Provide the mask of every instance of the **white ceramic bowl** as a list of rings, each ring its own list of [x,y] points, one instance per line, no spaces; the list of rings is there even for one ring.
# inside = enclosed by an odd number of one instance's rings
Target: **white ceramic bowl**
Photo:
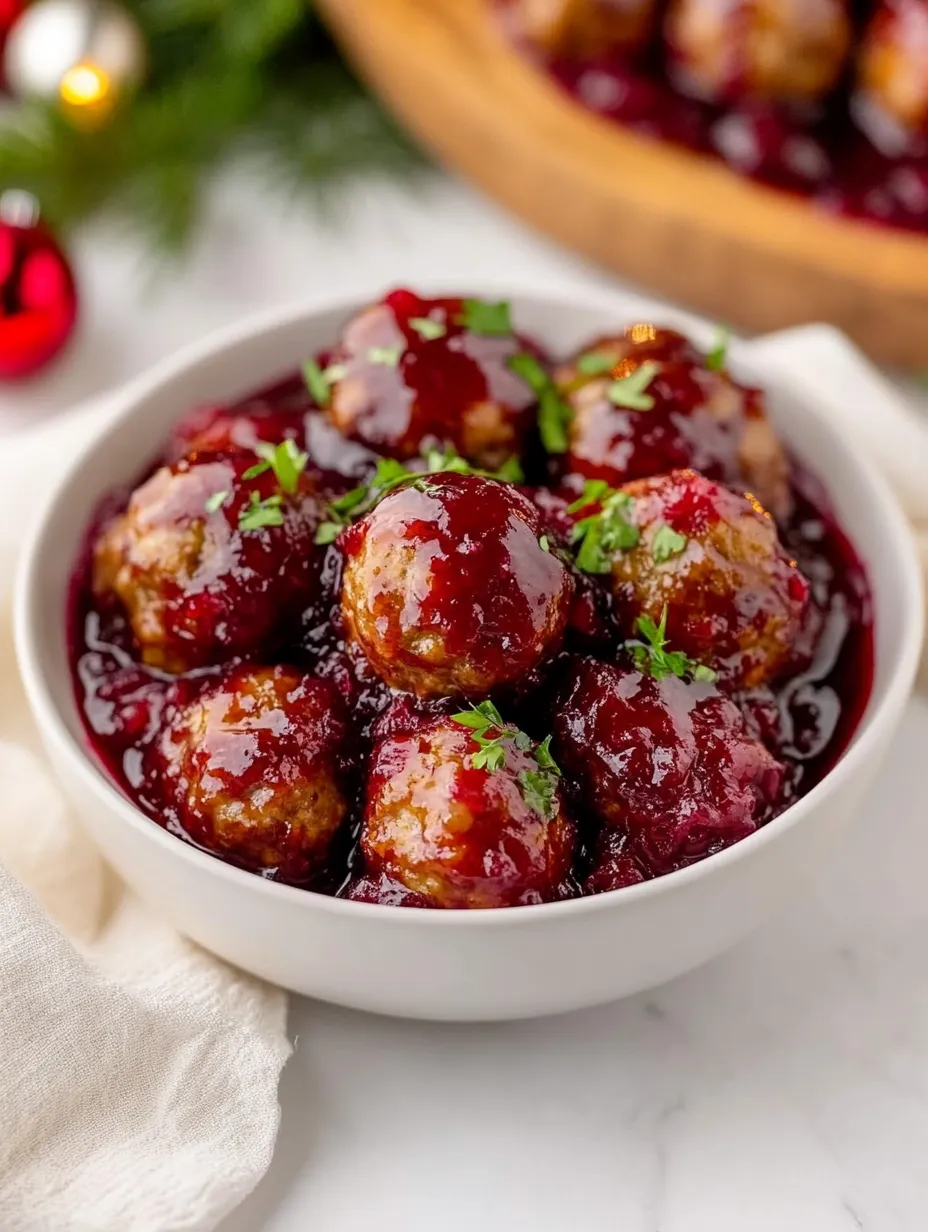
[[[23,678],[48,753],[91,834],[120,875],[182,931],[223,958],[288,989],[345,1005],[394,1015],[453,1020],[485,1020],[549,1014],[611,1000],[668,980],[730,947],[820,868],[859,803],[895,729],[913,680],[923,630],[919,575],[906,523],[884,482],[838,433],[800,387],[771,389],[772,414],[790,447],[824,479],[839,518],[867,565],[875,599],[876,673],[870,704],[849,749],[824,781],[772,823],[740,843],[690,868],[632,888],[558,904],[490,911],[448,912],[399,909],[337,900],[271,883],[218,861],[173,837],[136,809],[107,778],[89,750],[70,684],[65,634],[67,583],[91,512],[103,491],[136,475],[162,445],[171,422],[193,403],[240,395],[286,371],[331,340],[353,304],[322,311],[295,311],[238,327],[165,363],[124,391],[118,416],[74,461],[56,487],[22,558],[16,606],[16,638]],[[640,307],[611,296],[595,305],[527,296],[512,298],[517,324],[561,353],[629,319],[640,319]],[[736,368],[750,379],[750,364],[735,352]]]

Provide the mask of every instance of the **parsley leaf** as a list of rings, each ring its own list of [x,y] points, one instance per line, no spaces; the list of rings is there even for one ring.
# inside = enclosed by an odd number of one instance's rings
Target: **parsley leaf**
[[[652,410],[654,405],[654,396],[645,392],[660,370],[661,365],[654,361],[646,361],[633,370],[629,375],[611,382],[607,391],[609,400],[615,405],[634,410]]]
[[[403,347],[399,346],[391,347],[371,347],[367,352],[367,358],[370,363],[378,365],[382,365],[394,368],[398,366],[401,357],[403,353]]]
[[[650,674],[655,680],[661,680],[670,675],[684,678],[688,675],[695,681],[711,683],[717,679],[717,673],[712,669],[690,658],[683,651],[668,651],[666,633],[668,608],[665,603],[659,625],[655,625],[652,619],[646,615],[639,616],[635,627],[644,640],[627,640],[625,645],[632,655],[636,668],[644,674]]]
[[[655,532],[651,544],[651,553],[653,560],[657,563],[662,563],[684,551],[688,542],[687,537],[677,532],[666,523],[662,523]]]
[[[541,550],[546,553],[550,553],[550,542],[548,537],[546,534],[542,534],[538,540]]]
[[[254,531],[267,527],[284,525],[284,517],[281,507],[283,499],[280,494],[275,494],[261,500],[257,491],[251,491],[249,506],[241,511],[238,524],[240,531]]]
[[[451,715],[452,720],[470,730],[479,750],[469,756],[473,768],[495,773],[504,768],[506,759],[505,742],[511,742],[520,752],[529,753],[534,745],[531,738],[521,730],[506,726],[496,706],[489,700],[471,706],[470,710]],[[561,772],[550,752],[551,735],[535,747],[534,758],[538,769],[520,771],[518,779],[525,803],[547,821],[557,814],[557,782]]]
[[[542,443],[547,452],[555,454],[567,452],[568,444],[567,429],[572,419],[572,411],[559,392],[550,375],[536,357],[525,352],[520,352],[507,359],[507,367],[525,381],[536,395],[539,402],[538,424]]]
[[[524,474],[518,457],[514,455],[507,459],[499,469],[495,471],[474,467],[452,449],[441,450],[433,449],[426,454],[426,468],[428,473],[448,472],[485,477],[509,483],[524,483]]]
[[[344,528],[345,524],[334,521],[323,521],[317,528],[314,540],[316,545],[323,546],[333,543]]]
[[[574,525],[571,537],[572,544],[579,544],[575,559],[576,567],[589,574],[608,574],[612,567],[612,554],[618,551],[627,551],[637,546],[641,532],[631,519],[634,503],[628,494],[620,490],[613,490],[603,480],[590,480],[585,485],[583,495],[568,508],[568,512],[575,512],[591,503],[601,503],[600,512],[582,519]]]
[[[259,441],[253,451],[263,460],[243,472],[243,479],[252,479],[272,469],[282,491],[289,495],[294,495],[298,487],[299,477],[308,463],[308,454],[300,450],[290,438],[277,445]]]
[[[473,333],[484,336],[497,337],[506,336],[512,333],[509,301],[491,302],[475,299],[465,299],[462,303],[461,311],[456,322]]]
[[[588,376],[602,375],[611,371],[619,363],[619,358],[613,354],[602,352],[591,351],[581,355],[576,362],[577,370],[582,374]]]
[[[225,489],[214,493],[205,501],[205,508],[206,512],[211,514],[217,512],[224,504],[227,499],[231,494],[229,489]]]
[[[435,340],[444,337],[447,333],[447,328],[444,324],[429,317],[413,317],[408,320],[409,327],[413,330],[424,340]]]
[[[330,396],[330,383],[327,377],[315,359],[309,359],[302,365],[303,376],[310,393],[317,405],[324,406],[328,403]]]
[[[716,338],[712,348],[706,356],[705,365],[708,370],[718,372],[724,368],[730,341],[730,331],[728,327],[720,324],[716,328]]]

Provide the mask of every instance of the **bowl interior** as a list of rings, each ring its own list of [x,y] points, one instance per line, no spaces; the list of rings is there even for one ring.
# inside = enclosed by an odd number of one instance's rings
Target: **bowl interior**
[[[125,391],[116,420],[74,461],[50,499],[40,524],[27,549],[20,581],[19,641],[23,663],[44,708],[57,713],[77,747],[87,756],[87,742],[72,690],[65,631],[65,613],[69,581],[88,521],[103,492],[133,477],[160,450],[171,424],[192,405],[238,397],[278,377],[332,341],[342,321],[358,305],[350,304],[323,311],[295,311],[243,327],[196,347],[160,366]],[[851,748],[892,688],[908,688],[917,655],[921,615],[918,577],[906,524],[884,482],[840,435],[797,383],[802,374],[785,373],[782,383],[764,378],[773,419],[791,450],[823,482],[841,526],[851,538],[869,573],[875,608],[876,669],[872,694]],[[641,301],[611,297],[594,306],[532,296],[512,296],[513,313],[520,329],[544,342],[555,355],[566,354],[596,335],[641,317]],[[667,309],[654,309],[654,320],[682,327],[699,343],[708,344],[713,328]],[[752,380],[749,353],[736,346],[732,350],[733,370],[744,379]]]

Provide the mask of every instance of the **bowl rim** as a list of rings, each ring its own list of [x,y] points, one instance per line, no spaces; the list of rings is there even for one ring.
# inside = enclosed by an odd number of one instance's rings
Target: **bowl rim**
[[[840,759],[808,793],[751,835],[699,862],[636,885],[552,903],[469,911],[414,910],[329,896],[273,881],[233,865],[169,833],[122,793],[90,750],[72,734],[54,700],[34,618],[43,545],[63,499],[78,480],[86,459],[105,451],[112,437],[162,385],[221,355],[314,316],[342,312],[347,316],[373,297],[358,293],[330,298],[323,296],[254,314],[173,352],[106,398],[111,414],[92,430],[45,495],[43,506],[22,546],[14,584],[13,620],[16,654],[23,683],[40,734],[52,744],[90,794],[140,835],[196,870],[253,894],[340,916],[388,921],[397,927],[433,926],[448,929],[517,927],[616,908],[674,892],[750,857],[802,822],[806,815],[864,768],[911,691],[920,658],[925,619],[920,567],[913,535],[892,489],[867,456],[849,446],[817,405],[815,394],[802,395],[794,382],[784,380],[783,391],[800,399],[852,465],[855,491],[864,491],[883,522],[886,538],[896,556],[902,585],[896,598],[904,625],[881,699],[871,697]],[[563,311],[603,310],[625,315],[636,309],[694,334],[708,336],[711,324],[671,305],[662,305],[630,291],[554,291],[524,283],[518,286],[481,278],[470,292]],[[730,347],[737,366],[751,367],[749,344],[735,338]],[[429,295],[461,294],[442,282],[421,280],[417,289]]]

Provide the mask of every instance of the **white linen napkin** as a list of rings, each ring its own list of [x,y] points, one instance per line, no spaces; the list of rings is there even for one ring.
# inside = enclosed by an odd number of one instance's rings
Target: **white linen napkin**
[[[0,1137],[0,1232],[203,1232],[214,1227],[256,1184],[269,1163],[277,1128],[277,1079],[288,1055],[284,996],[228,967],[179,937],[118,882],[76,827],[41,757],[16,678],[8,626],[0,619]],[[772,372],[788,367],[819,388],[837,423],[880,463],[917,526],[928,572],[928,429],[897,393],[834,329],[815,325],[760,339],[744,349]],[[5,441],[0,460],[0,608],[5,611],[23,517],[33,504],[37,475],[45,485],[113,410],[105,405],[78,412],[19,439]]]
[[[285,994],[229,967],[179,936],[112,875],[74,821],[42,757],[16,672],[9,619],[9,588],[24,512],[34,504],[36,479],[47,484],[109,411],[99,406],[24,437],[5,441],[0,459],[0,968],[0,1232],[209,1232],[252,1190],[269,1166],[278,1130],[278,1078],[289,1053]]]

